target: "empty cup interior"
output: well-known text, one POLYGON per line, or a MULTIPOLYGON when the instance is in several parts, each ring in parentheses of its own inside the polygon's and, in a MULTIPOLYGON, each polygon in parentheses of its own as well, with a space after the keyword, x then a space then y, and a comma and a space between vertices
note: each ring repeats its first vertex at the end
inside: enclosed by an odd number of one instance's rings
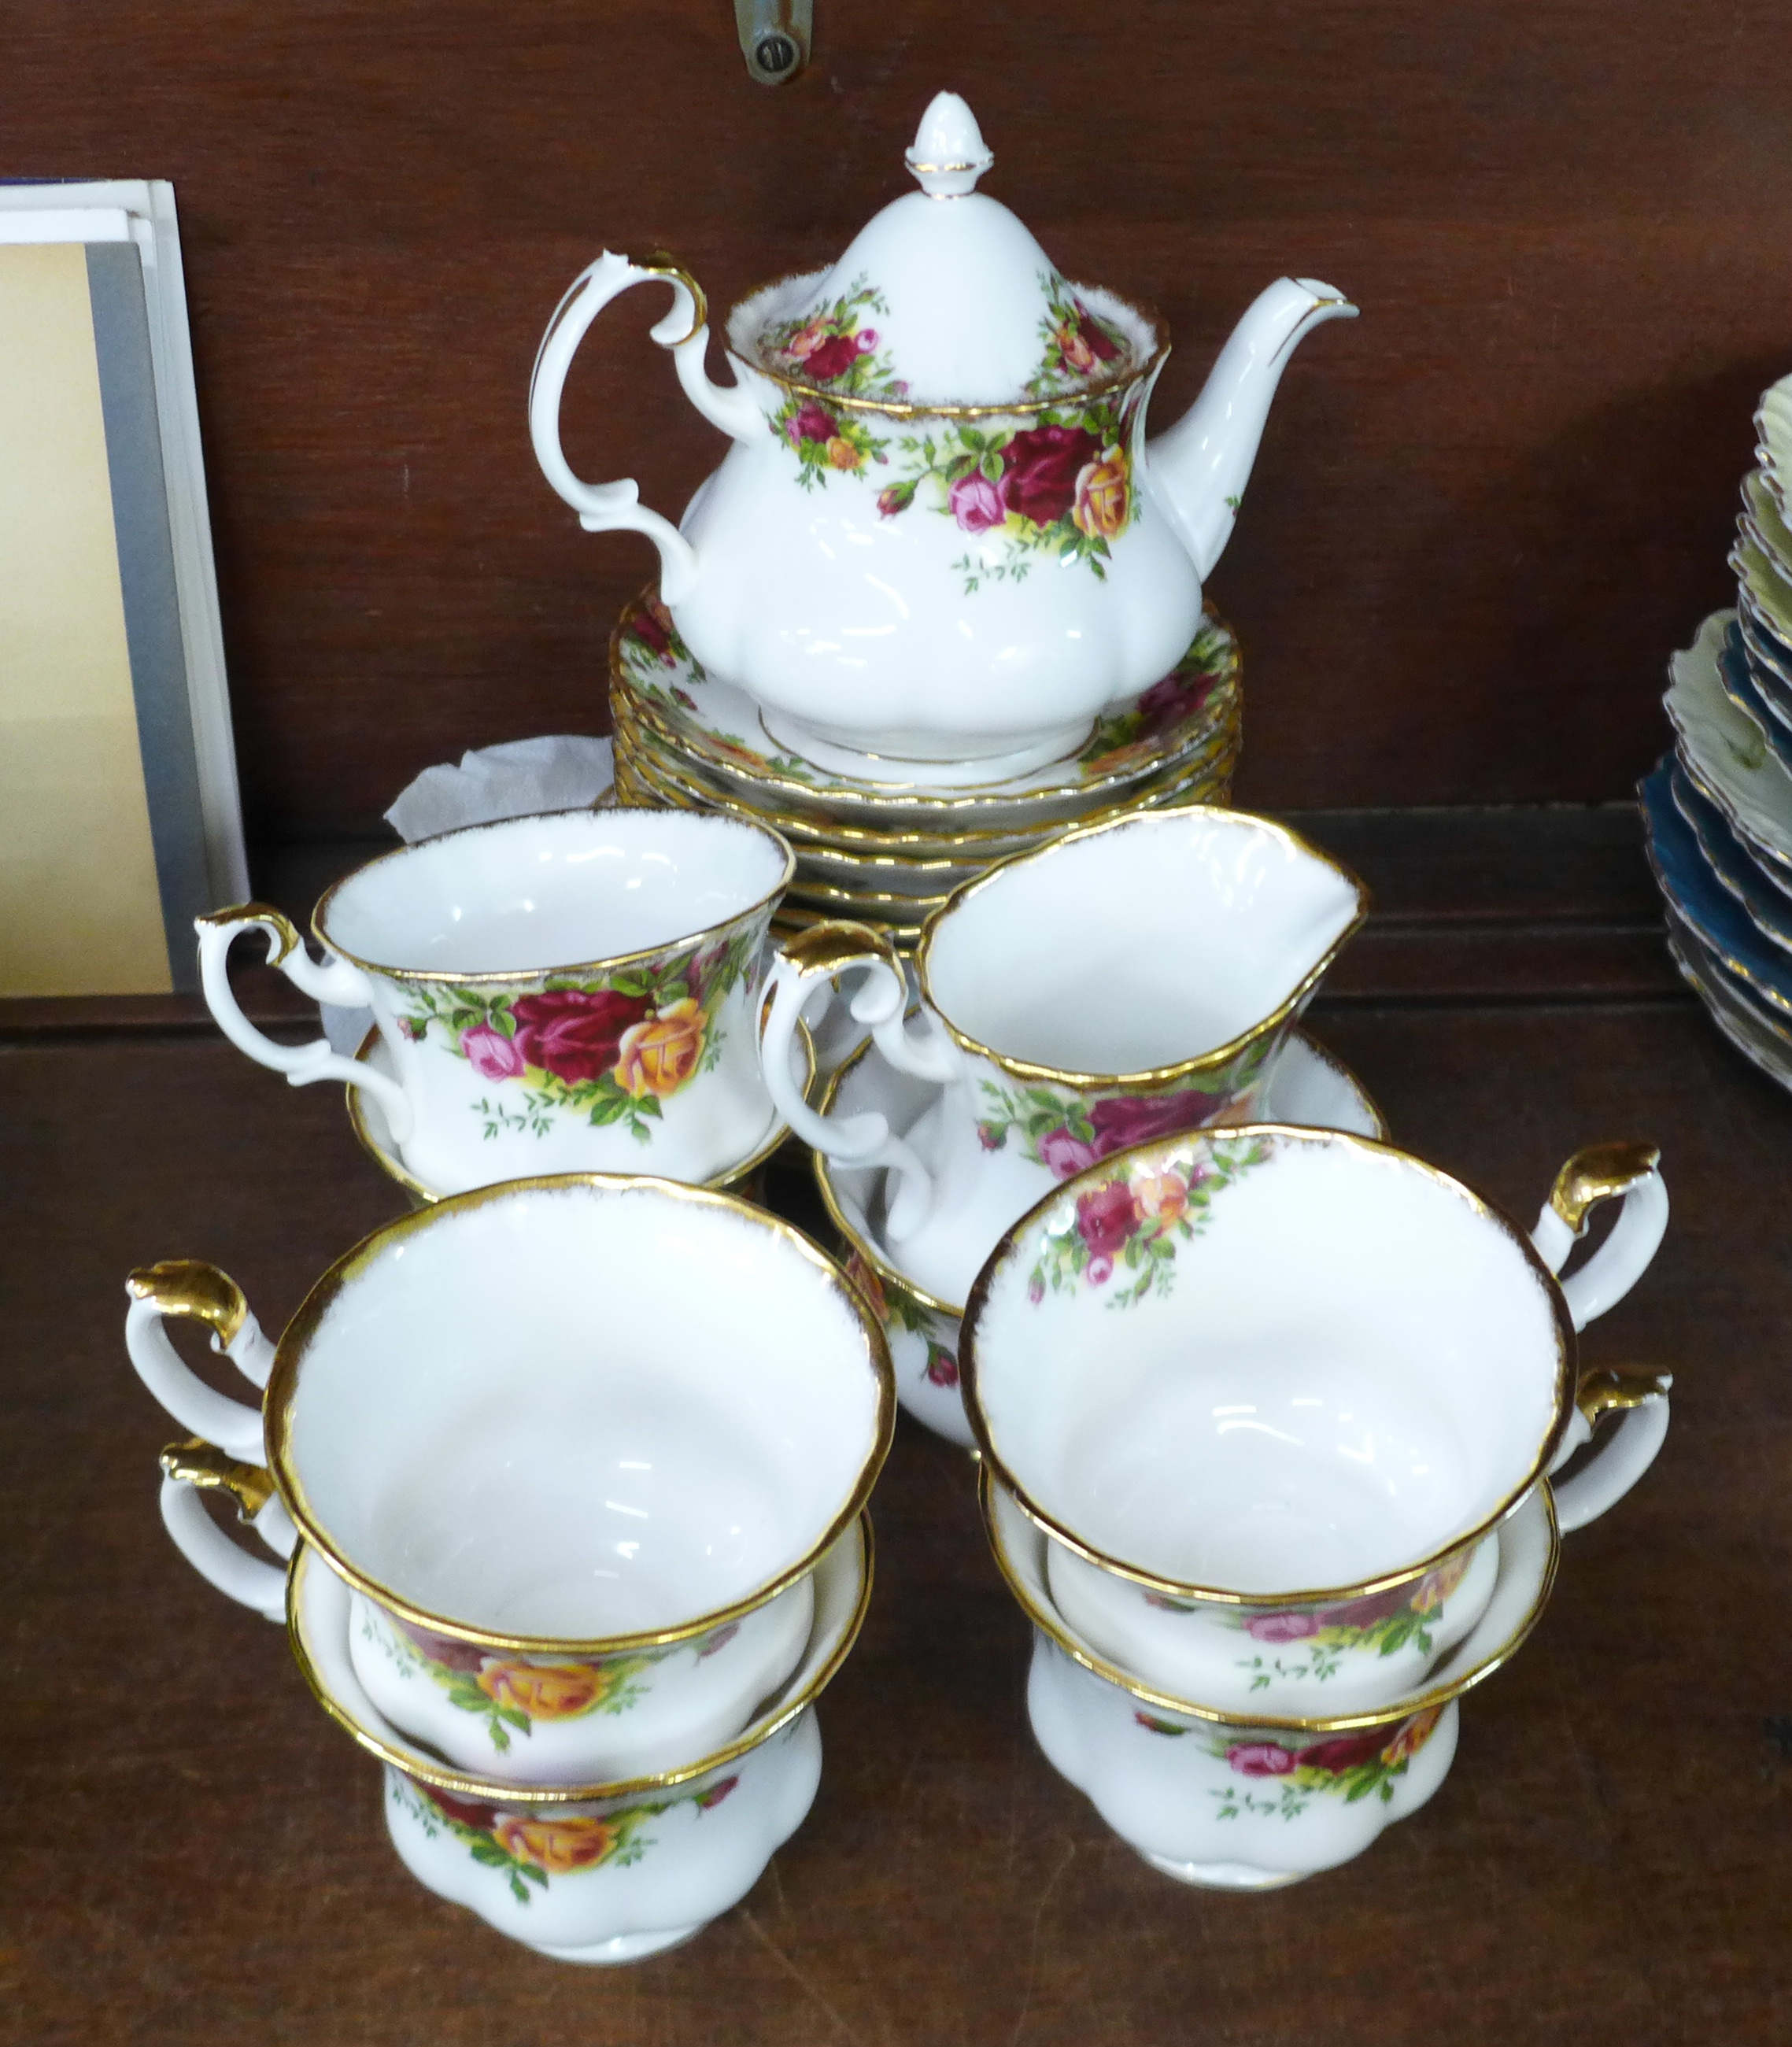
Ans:
POLYGON ((428 1615, 496 1634, 589 1640, 674 1628, 748 1598, 808 1556, 869 1484, 888 1428, 882 1360, 843 1281, 767 1218, 654 1183, 544 1183, 464 1198, 412 1219, 361 1257, 302 1342, 288 1404, 284 1460, 319 1537, 353 1572, 428 1615))
POLYGON ((1350 1586, 1420 1561, 1501 1511, 1534 1476, 1560 1417, 1568 1364, 1551 1287, 1511 1233, 1455 1183, 1399 1154, 1341 1136, 1248 1131, 1206 1133, 1141 1149, 1109 1171, 1085 1174, 1020 1227, 989 1269, 966 1327, 973 1394, 1000 1468, 1048 1518, 1100 1556, 1190 1587, 1270 1594, 1350 1586), (1172 1255, 1140 1294, 1153 1261, 1140 1256, 1159 1230, 1172 1255), (1093 1231, 1103 1248, 1083 1258, 1058 1255, 1093 1231))
POLYGON ((772 896, 785 880, 789 856, 774 836, 729 818, 681 812, 613 809, 530 817, 449 834, 370 864, 339 884, 321 908, 322 934, 332 946, 360 962, 395 969, 466 974, 533 971, 590 963, 662 946, 728 922, 772 896))
POLYGON ((1326 957, 1359 913, 1359 891, 1345 874, 1277 827, 1240 815, 1198 808, 1139 817, 1007 865, 950 908, 931 931, 925 954, 928 993, 935 1006, 970 1039, 1007 1056, 1070 1073, 1119 1075, 1178 1064, 1225 1045, 1276 1011, 1326 957))

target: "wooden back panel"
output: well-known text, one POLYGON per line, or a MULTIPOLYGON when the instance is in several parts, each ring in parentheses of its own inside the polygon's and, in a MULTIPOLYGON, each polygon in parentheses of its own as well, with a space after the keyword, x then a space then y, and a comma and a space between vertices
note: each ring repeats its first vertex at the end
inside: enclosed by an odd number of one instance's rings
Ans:
MULTIPOLYGON (((1360 300, 1364 319, 1317 335, 1289 371, 1236 539, 1212 585, 1247 645, 1248 744, 1240 800, 1271 807, 1621 796, 1660 745, 1662 663, 1728 587, 1723 558, 1756 393, 1792 361, 1783 180, 1792 21, 1763 0, 1716 16, 1690 0, 1488 10, 1461 0, 1138 0, 1128 6, 817 3, 816 63, 796 84, 768 91, 747 79, 725 0, 660 0, 652 6, 463 0, 189 0, 176 9, 19 0, 7 10, 0 118, 6 175, 167 175, 181 208, 246 807, 264 839, 364 830, 411 774, 464 748, 550 729, 601 729, 607 625, 652 563, 642 540, 584 536, 539 477, 525 436, 525 385, 539 331, 566 282, 602 246, 678 251, 722 308, 768 274, 832 260, 873 210, 907 185, 899 157, 931 93, 947 84, 970 98, 998 158, 986 188, 1016 208, 1065 269, 1157 303, 1179 340, 1156 402, 1163 423, 1189 400, 1235 315, 1279 272, 1322 276, 1360 300)), ((639 474, 646 499, 672 513, 723 451, 646 338, 646 295, 609 315, 574 373, 567 446, 593 474, 639 474)))

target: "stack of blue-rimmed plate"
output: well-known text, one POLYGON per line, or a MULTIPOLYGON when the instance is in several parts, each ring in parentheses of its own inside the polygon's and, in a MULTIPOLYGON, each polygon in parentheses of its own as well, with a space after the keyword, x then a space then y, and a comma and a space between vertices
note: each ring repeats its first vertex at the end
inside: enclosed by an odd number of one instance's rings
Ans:
POLYGON ((1640 787, 1651 861, 1666 901, 1670 946, 1681 970, 1728 1037, 1773 1078, 1792 1087, 1792 532, 1786 512, 1792 482, 1792 377, 1765 393, 1757 418, 1759 466, 1746 478, 1732 565, 1738 576, 1738 606, 1707 618, 1691 648, 1674 656, 1666 704, 1676 730, 1676 746, 1640 787))

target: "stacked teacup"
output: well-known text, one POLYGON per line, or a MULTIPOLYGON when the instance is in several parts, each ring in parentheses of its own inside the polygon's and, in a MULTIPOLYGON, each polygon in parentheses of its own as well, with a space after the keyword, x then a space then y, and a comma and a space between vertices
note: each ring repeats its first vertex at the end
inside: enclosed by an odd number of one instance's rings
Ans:
POLYGON ((742 1897, 810 1807, 820 1770, 813 1702, 853 1644, 869 1593, 868 1496, 889 1442, 896 1407, 886 1345, 860 1293, 800 1232, 720 1186, 784 1134, 758 1058, 765 934, 791 865, 781 840, 725 818, 604 811, 527 818, 447 834, 375 861, 329 892, 313 919, 321 965, 279 912, 252 904, 202 921, 203 981, 215 1015, 238 1045, 296 1084, 335 1078, 374 1103, 416 1209, 377 1231, 323 1275, 276 1345, 226 1274, 184 1260, 133 1274, 126 1347, 149 1387, 193 1437, 164 1452, 161 1512, 174 1542, 211 1583, 288 1627, 294 1653, 324 1708, 385 1766, 388 1828, 412 1872, 509 1935, 562 1960, 623 1962, 679 1941, 742 1897), (370 1005, 376 1031, 359 1058, 269 1040, 242 1016, 226 974, 231 938, 253 929, 295 984, 321 1000, 370 1005), (264 1397, 247 1407, 195 1379, 168 1342, 168 1319, 198 1321, 264 1397), (200 1496, 227 1493, 285 1568, 258 1560, 223 1532, 200 1496))
POLYGON ((1666 1379, 1577 1370, 1574 1332, 1628 1291, 1661 1240, 1667 1202, 1651 1148, 1608 1145, 1569 1162, 1530 1240, 1456 1181, 1384 1143, 1341 1132, 1258 1124, 1144 1143, 1074 1176, 1005 1234, 971 1292, 961 1354, 989 1534, 1003 1573, 1035 1629, 1028 1711, 1045 1755, 1156 1868, 1189 1883, 1240 1890, 1275 1887, 1348 1861, 1437 1791, 1455 1755, 1458 1699, 1509 1659, 1538 1618, 1554 1581, 1558 1527, 1577 1527, 1621 1497, 1651 1462, 1666 1430, 1666 1379), (1623 1202, 1604 1243, 1564 1282, 1554 1277, 1597 1204, 1623 1202), (1613 1410, 1623 1418, 1553 1493, 1550 1477, 1613 1410))

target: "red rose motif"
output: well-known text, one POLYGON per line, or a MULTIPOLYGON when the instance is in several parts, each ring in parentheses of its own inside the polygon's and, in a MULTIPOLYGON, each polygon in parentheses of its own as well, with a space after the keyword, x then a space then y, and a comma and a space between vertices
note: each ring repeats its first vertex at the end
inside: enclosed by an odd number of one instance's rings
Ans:
POLYGON ((1409 1582, 1395 1588, 1326 1609, 1323 1617, 1324 1625, 1363 1630, 1395 1613, 1407 1604, 1415 1588, 1409 1582))
POLYGON ((599 1078, 616 1063, 621 1040, 626 1031, 647 1016, 652 1005, 644 996, 629 996, 608 991, 591 993, 577 990, 552 990, 517 999, 512 1006, 517 1027, 513 1042, 529 1065, 539 1067, 571 1085, 599 1078))
POLYGON ((1078 319, 1076 331, 1082 342, 1097 360, 1108 362, 1117 359, 1120 353, 1119 348, 1080 301, 1075 301, 1078 319))
POLYGON ((941 1387, 955 1387, 959 1383, 960 1374, 957 1360, 952 1352, 938 1343, 930 1341, 924 1376, 929 1383, 941 1387))
POLYGON ((436 1634, 389 1614, 389 1623, 410 1642, 429 1661, 451 1670, 476 1673, 482 1668, 486 1652, 476 1645, 436 1634))
POLYGON ((1377 1759, 1388 1735, 1385 1729, 1372 1729, 1365 1732, 1337 1737, 1311 1745, 1299 1751, 1297 1760, 1299 1767, 1317 1769, 1335 1775, 1377 1759))
POLYGON ((804 366, 807 374, 818 382, 827 382, 842 375, 856 361, 860 352, 854 338, 850 335, 834 335, 822 342, 805 358, 804 366))
POLYGON ((451 1821, 475 1831, 490 1832, 496 1822, 498 1810, 493 1806, 466 1801, 440 1789, 414 1779, 407 1779, 451 1821))
POLYGON ((794 446, 811 441, 825 443, 837 435, 838 420, 824 407, 812 400, 803 402, 787 424, 786 434, 794 446))
POLYGON ((1233 1743, 1226 1751, 1226 1761, 1236 1773, 1250 1777, 1271 1777, 1290 1774, 1296 1766, 1297 1759, 1289 1750, 1275 1743, 1233 1743))
POLYGON ((1120 1181, 1078 1196, 1076 1205, 1077 1228, 1093 1258, 1111 1258, 1123 1248, 1138 1225, 1130 1189, 1120 1181))
POLYGON ((1056 425, 1036 428, 1016 433, 1003 450, 1002 496, 1007 509, 1043 525, 1050 525, 1067 515, 1074 501, 1077 478, 1086 466, 1099 458, 1102 445, 1098 437, 1084 429, 1056 425))
POLYGON ((1099 1160, 1122 1148, 1155 1138, 1177 1135, 1200 1127, 1221 1107, 1221 1097, 1190 1089, 1168 1094, 1146 1097, 1112 1097, 1097 1101, 1089 1113, 1093 1132, 1093 1156, 1099 1160))
POLYGON ((1140 696, 1136 707, 1141 719, 1140 737, 1157 737, 1198 710, 1211 686, 1206 677, 1198 680, 1172 674, 1159 680, 1140 696))
POLYGON ((649 648, 662 664, 672 664, 675 660, 671 646, 669 621, 655 606, 645 606, 637 615, 631 629, 633 637, 649 648))
POLYGON ((739 1779, 737 1775, 724 1779, 702 1792, 697 1794, 694 1801, 700 1810, 709 1810, 722 1802, 737 1787, 739 1779))

